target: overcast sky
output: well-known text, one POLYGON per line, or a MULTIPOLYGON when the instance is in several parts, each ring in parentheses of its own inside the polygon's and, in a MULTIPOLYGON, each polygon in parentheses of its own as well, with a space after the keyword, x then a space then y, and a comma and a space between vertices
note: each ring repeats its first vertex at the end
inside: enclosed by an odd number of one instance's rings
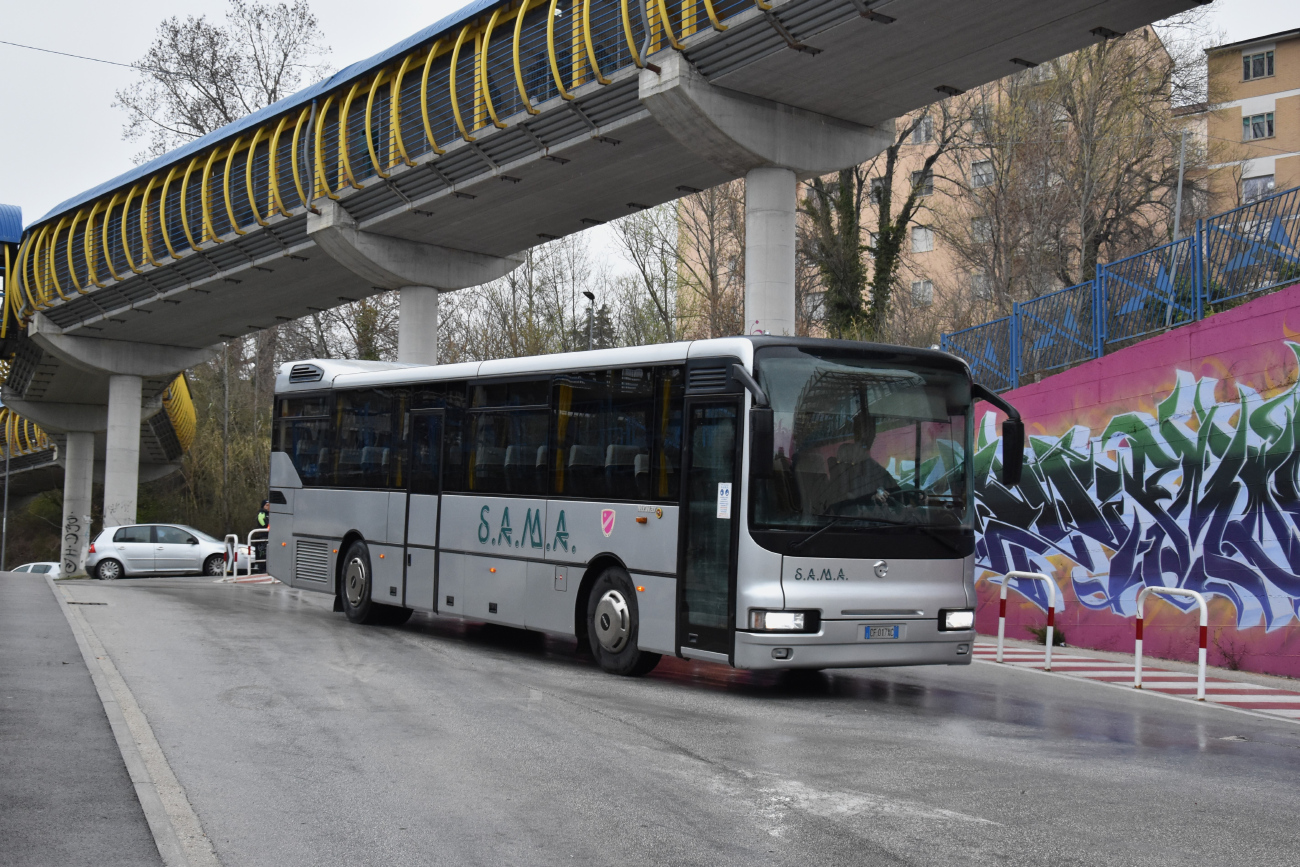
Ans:
MULTIPOLYGON (((133 70, 0 45, 0 202, 21 206, 25 222, 30 224, 60 202, 129 169, 140 144, 121 140, 123 113, 112 107, 114 91, 133 81, 133 70)), ((114 3, 84 0, 37 3, 6 2, 0 39, 126 63, 141 57, 151 42, 157 23, 169 15, 203 14, 223 19, 226 6, 221 0, 130 0, 114 3)), ((329 60, 336 69, 368 57, 467 4, 470 0, 393 0, 374 6, 349 0, 311 0, 333 52, 329 60), (368 16, 368 8, 383 13, 368 16)), ((1215 10, 1216 26, 1230 42, 1300 26, 1300 3, 1295 0, 1220 0, 1215 10)))

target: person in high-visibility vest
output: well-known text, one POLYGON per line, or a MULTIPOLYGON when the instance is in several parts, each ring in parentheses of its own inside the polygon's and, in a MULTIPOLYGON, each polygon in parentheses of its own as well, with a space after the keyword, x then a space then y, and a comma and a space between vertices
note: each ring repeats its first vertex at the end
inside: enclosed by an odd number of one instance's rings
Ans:
MULTIPOLYGON (((268 529, 270 524, 269 500, 263 500, 257 516, 257 527, 260 529, 268 529)), ((265 568, 267 544, 265 540, 253 544, 253 557, 255 562, 261 562, 265 568)))

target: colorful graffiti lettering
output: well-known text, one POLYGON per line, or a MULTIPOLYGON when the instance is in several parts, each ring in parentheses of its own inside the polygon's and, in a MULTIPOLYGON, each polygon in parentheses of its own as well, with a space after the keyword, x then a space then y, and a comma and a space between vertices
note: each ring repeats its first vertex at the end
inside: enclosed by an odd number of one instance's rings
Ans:
MULTIPOLYGON (((1235 608, 1238 629, 1262 624, 1270 632, 1296 620, 1300 610, 1300 390, 1295 382, 1268 397, 1235 380, 1236 402, 1215 400, 1220 380, 1179 370, 1174 389, 1157 402, 1155 413, 1130 411, 1112 417, 1098 436, 1079 424, 1059 436, 1031 436, 1022 484, 1011 491, 996 481, 1001 452, 992 412, 982 419, 975 444, 975 490, 979 539, 976 550, 977 565, 1000 575, 1012 570, 1057 572, 1048 558, 1063 558, 1072 564, 1069 577, 1077 601, 1086 608, 1133 617, 1138 593, 1144 586, 1177 586, 1228 599, 1235 608)), ((1045 612, 1047 600, 1043 588, 1023 584, 1017 589, 1045 612)), ((1300 343, 1286 344, 1300 362, 1300 343)))

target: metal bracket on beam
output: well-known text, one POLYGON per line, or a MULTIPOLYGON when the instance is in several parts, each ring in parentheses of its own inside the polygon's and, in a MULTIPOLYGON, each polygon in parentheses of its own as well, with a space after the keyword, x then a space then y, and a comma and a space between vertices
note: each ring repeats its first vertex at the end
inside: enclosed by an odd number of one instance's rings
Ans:
POLYGON ((763 10, 763 15, 772 27, 792 49, 814 56, 822 52, 822 49, 808 45, 798 40, 771 11, 763 10))
POLYGON ((878 23, 885 24, 893 23, 896 19, 890 16, 879 13, 870 9, 867 0, 852 0, 853 4, 858 11, 861 17, 878 23))

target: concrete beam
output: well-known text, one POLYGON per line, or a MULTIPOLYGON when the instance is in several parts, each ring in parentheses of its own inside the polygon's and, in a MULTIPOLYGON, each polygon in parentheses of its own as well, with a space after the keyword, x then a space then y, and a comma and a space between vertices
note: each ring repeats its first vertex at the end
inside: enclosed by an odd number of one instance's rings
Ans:
POLYGON ((432 287, 446 291, 476 286, 504 276, 523 262, 522 255, 500 257, 437 246, 363 231, 338 202, 328 201, 320 206, 320 214, 308 213, 307 232, 314 242, 334 260, 372 286, 390 290, 409 286, 432 287))
MULTIPOLYGON (((108 408, 106 404, 85 404, 54 402, 32 401, 18 398, 6 389, 2 394, 3 404, 22 416, 36 423, 48 433, 87 432, 104 432, 108 425, 108 408)), ((157 396, 141 402, 141 420, 147 420, 162 409, 161 397, 157 396)))
POLYGON ((641 70, 639 82, 640 99, 663 128, 685 147, 739 178, 755 168, 776 167, 791 169, 802 179, 858 165, 882 152, 893 142, 893 120, 877 126, 866 126, 712 85, 679 51, 664 51, 654 56, 659 74, 648 68, 641 70))
POLYGON ((215 356, 218 347, 193 348, 147 343, 141 343, 75 336, 64 334, 40 312, 33 316, 28 329, 28 336, 43 350, 70 365, 91 373, 143 377, 171 376, 210 360, 215 356))

